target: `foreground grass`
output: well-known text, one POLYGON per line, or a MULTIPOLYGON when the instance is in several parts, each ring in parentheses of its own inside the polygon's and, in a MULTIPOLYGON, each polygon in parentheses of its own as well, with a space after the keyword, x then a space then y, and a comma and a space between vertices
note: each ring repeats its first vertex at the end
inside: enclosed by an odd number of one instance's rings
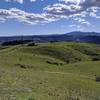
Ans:
POLYGON ((0 100, 100 100, 100 83, 95 81, 95 78, 100 76, 100 61, 92 61, 93 56, 92 54, 95 54, 99 59, 100 50, 99 52, 100 48, 98 45, 90 44, 69 43, 56 43, 52 44, 45 44, 47 45, 42 44, 35 47, 26 47, 28 46, 23 47, 17 46, 19 47, 11 47, 4 49, 3 48, 0 52, 0 100), (94 48, 91 54, 87 54, 83 51, 80 49, 76 49, 75 46, 87 46, 89 47, 83 48, 83 50, 85 49, 89 52, 93 46, 95 46, 95 50, 94 48), (55 61, 58 63, 62 63, 62 65, 50 64, 46 62, 49 61, 55 61))

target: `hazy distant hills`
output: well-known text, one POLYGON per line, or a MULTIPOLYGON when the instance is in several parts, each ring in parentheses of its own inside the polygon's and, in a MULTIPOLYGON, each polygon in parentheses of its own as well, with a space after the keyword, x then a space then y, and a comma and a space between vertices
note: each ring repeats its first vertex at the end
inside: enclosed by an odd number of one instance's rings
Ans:
POLYGON ((74 31, 76 32, 65 33, 67 34, 53 35, 37 35, 33 36, 35 35, 31 36, 16 36, 4 37, 0 37, 0 42, 4 42, 18 40, 29 40, 37 42, 48 42, 53 41, 51 42, 56 41, 66 41, 70 42, 70 41, 74 42, 78 41, 76 42, 85 42, 96 43, 100 44, 100 33, 92 32, 84 32, 74 31))
POLYGON ((100 36, 100 33, 94 32, 86 32, 74 31, 75 32, 66 33, 67 35, 76 36, 100 36))

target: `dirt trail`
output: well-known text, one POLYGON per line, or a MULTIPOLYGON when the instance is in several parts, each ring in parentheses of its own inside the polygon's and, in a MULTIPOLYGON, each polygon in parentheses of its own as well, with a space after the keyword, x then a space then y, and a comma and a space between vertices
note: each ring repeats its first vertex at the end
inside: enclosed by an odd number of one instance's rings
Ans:
POLYGON ((67 72, 66 73, 64 72, 57 72, 47 71, 43 71, 46 73, 54 74, 67 75, 76 75, 83 78, 94 80, 94 77, 90 76, 81 75, 79 74, 75 74, 67 72))
POLYGON ((6 49, 0 50, 0 54, 4 53, 8 53, 13 51, 19 48, 20 47, 21 47, 19 44, 18 46, 10 47, 9 47, 6 49))

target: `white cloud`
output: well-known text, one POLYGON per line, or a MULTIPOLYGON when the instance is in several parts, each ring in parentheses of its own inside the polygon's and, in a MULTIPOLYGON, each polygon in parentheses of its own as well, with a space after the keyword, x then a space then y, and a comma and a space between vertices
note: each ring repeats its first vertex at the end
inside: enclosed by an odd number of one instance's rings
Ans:
POLYGON ((42 14, 28 13, 19 9, 13 8, 9 9, 8 10, 6 9, 0 9, 0 19, 2 19, 4 21, 11 19, 18 20, 20 22, 34 25, 35 24, 42 23, 46 23, 50 22, 55 21, 58 19, 54 17, 49 15, 50 14, 44 14, 46 13, 42 14))
POLYGON ((44 9, 45 12, 52 15, 53 16, 58 16, 60 18, 65 18, 70 19, 74 21, 79 25, 77 26, 85 25, 90 26, 91 24, 88 20, 84 19, 88 16, 89 17, 100 18, 100 14, 98 15, 97 15, 100 9, 100 0, 57 0, 60 2, 52 5, 49 5, 46 7, 44 9))
POLYGON ((36 2, 38 0, 30 0, 30 2, 36 2))
MULTIPOLYGON (((39 14, 34 13, 30 13, 23 11, 19 9, 13 8, 7 10, 5 9, 0 9, 0 21, 3 22, 10 19, 15 19, 19 21, 20 22, 26 23, 29 24, 33 24, 31 25, 35 24, 42 23, 47 23, 55 21, 62 19, 69 19, 74 21, 72 22, 75 22, 77 26, 77 28, 79 28, 83 25, 87 26, 91 26, 91 24, 86 18, 87 16, 100 19, 100 14, 98 14, 98 12, 100 13, 100 0, 58 0, 59 2, 55 4, 51 5, 46 6, 48 7, 43 8, 43 13, 39 14)), ((5 0, 8 2, 17 2, 22 4, 25 0, 5 0)), ((38 0, 28 0, 31 2, 35 2, 38 0)), ((40 0, 43 1, 45 0, 40 0)))
MULTIPOLYGON (((16 2, 22 4, 23 4, 24 1, 25 3, 25 0, 4 0, 7 2, 16 2)), ((31 2, 36 2, 38 0, 28 0, 31 2)), ((43 1, 45 0, 40 0, 43 1)))
POLYGON ((81 13, 79 12, 85 11, 90 8, 93 7, 99 7, 100 5, 100 0, 58 0, 61 2, 65 2, 65 4, 61 3, 57 3, 57 4, 50 5, 44 8, 45 11, 52 14, 61 15, 67 15, 81 13), (78 2, 78 6, 77 4, 78 2))
POLYGON ((7 2, 17 2, 21 4, 23 4, 23 0, 4 0, 7 2))
POLYGON ((58 0, 59 2, 72 3, 78 5, 81 3, 82 3, 86 0, 58 0))
MULTIPOLYGON (((30 2, 36 2, 38 0, 30 0, 30 2)), ((41 0, 39 1, 43 1, 45 0, 41 0)))

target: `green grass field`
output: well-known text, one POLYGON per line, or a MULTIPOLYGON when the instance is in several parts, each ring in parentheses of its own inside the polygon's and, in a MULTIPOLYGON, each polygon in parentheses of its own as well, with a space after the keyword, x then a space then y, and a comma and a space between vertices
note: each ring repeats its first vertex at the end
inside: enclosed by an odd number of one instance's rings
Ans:
POLYGON ((12 46, 4 47, 0 46, 0 100, 100 100, 100 80, 96 81, 97 76, 98 77, 100 78, 100 46, 95 44, 79 43, 74 43, 68 42, 70 43, 64 42, 56 43, 49 43, 39 44, 36 46, 30 46, 24 45, 12 46))

